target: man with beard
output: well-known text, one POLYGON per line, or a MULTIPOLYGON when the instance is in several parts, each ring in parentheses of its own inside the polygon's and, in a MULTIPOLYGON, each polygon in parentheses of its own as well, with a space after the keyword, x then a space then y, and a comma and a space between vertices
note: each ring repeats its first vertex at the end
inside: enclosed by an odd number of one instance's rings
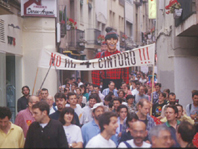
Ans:
POLYGON ((86 148, 92 148, 96 147, 101 148, 116 148, 116 144, 110 139, 112 135, 115 135, 117 127, 118 127, 118 122, 117 124, 118 119, 117 118, 117 114, 113 112, 104 112, 99 118, 100 133, 92 138, 88 143, 86 146, 86 148))
MULTIPOLYGON (((83 125, 81 129, 82 131, 83 143, 83 147, 85 147, 91 138, 92 138, 100 133, 99 123, 98 119, 99 121, 99 116, 100 116, 104 113, 105 109, 105 105, 104 107, 103 103, 98 103, 94 104, 94 105, 92 109, 92 112, 93 120, 83 125)), ((111 138, 117 146, 117 139, 115 135, 114 134, 111 138)))
MULTIPOLYGON (((66 101, 66 97, 64 93, 56 93, 54 97, 55 98, 55 102, 57 106, 58 110, 50 115, 48 116, 52 119, 58 120, 61 112, 62 110, 65 106, 67 102, 66 101)), ((75 124, 79 126, 80 128, 80 124, 78 116, 74 111, 74 114, 75 124)))
POLYGON ((28 106, 28 99, 30 95, 28 94, 30 94, 30 90, 28 86, 23 86, 22 88, 22 92, 23 96, 22 97, 18 99, 17 104, 17 110, 18 112, 27 108, 28 106))
POLYGON ((144 142, 144 138, 147 136, 148 132, 146 129, 146 127, 145 123, 140 121, 135 121, 137 122, 133 122, 131 132, 132 137, 133 135, 133 139, 122 142, 119 144, 118 148, 150 148, 151 146, 151 144, 144 142))
MULTIPOLYGON (((106 88, 108 88, 108 84, 110 80, 111 81, 115 82, 115 85, 118 90, 121 86, 122 81, 126 82, 128 85, 129 81, 129 68, 117 68, 119 69, 103 70, 92 71, 92 83, 98 85, 100 85, 100 81, 103 80, 103 85, 102 90, 106 88)), ((119 53, 121 52, 117 50, 116 47, 118 40, 118 36, 117 34, 112 28, 108 27, 107 26, 106 31, 107 33, 105 37, 105 41, 107 44, 107 50, 103 52, 99 52, 95 57, 96 58, 101 58, 115 54, 119 53)))

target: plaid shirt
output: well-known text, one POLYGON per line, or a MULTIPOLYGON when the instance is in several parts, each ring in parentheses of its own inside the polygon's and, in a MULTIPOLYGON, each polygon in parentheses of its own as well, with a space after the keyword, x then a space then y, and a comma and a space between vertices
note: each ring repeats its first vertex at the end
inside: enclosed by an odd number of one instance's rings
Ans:
MULTIPOLYGON (((156 126, 156 124, 153 119, 148 113, 147 116, 147 123, 146 130, 148 131, 154 126, 156 126)), ((123 123, 122 130, 122 132, 126 132, 127 127, 128 128, 126 124, 126 117, 123 123)))
MULTIPOLYGON (((92 71, 92 83, 98 85, 100 85, 100 79, 124 79, 122 80, 128 84, 129 82, 129 68, 116 68, 118 69, 102 70, 92 71), (105 75, 105 70, 106 72, 106 78, 105 75), (101 75, 100 77, 100 73, 101 71, 101 75)), ((106 50, 102 56, 102 52, 99 52, 95 57, 95 58, 99 58, 112 55, 115 54, 119 53, 121 52, 117 50, 114 52, 109 52, 106 50)))

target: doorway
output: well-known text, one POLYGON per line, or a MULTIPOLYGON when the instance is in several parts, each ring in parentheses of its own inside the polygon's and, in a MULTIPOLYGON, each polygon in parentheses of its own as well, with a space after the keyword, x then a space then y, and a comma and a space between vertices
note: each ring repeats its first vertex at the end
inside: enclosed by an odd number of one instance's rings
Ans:
POLYGON ((6 57, 6 99, 7 107, 11 110, 12 114, 11 121, 14 123, 16 115, 16 93, 15 82, 16 80, 15 75, 16 77, 15 72, 15 56, 10 54, 7 54, 6 57))

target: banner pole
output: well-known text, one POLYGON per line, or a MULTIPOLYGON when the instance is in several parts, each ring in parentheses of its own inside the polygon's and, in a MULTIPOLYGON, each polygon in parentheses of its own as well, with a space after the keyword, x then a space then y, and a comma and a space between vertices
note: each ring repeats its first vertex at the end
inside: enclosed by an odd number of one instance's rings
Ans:
POLYGON ((37 67, 36 76, 35 77, 34 84, 32 92, 32 96, 34 93, 34 91, 35 87, 38 74, 39 67, 37 67))
POLYGON ((152 89, 151 98, 151 102, 150 115, 152 115, 152 111, 153 103, 153 98, 154 84, 154 67, 155 65, 153 63, 153 67, 152 78, 152 89))

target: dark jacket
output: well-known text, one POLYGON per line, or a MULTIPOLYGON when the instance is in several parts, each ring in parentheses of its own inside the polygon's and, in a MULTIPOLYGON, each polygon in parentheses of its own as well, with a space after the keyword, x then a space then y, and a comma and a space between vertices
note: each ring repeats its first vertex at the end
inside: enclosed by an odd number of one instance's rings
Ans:
POLYGON ((34 122, 31 124, 27 133, 25 144, 24 148, 68 148, 68 144, 64 129, 63 130, 63 126, 59 121, 51 119, 50 120, 49 122, 43 129, 38 122, 34 122))
POLYGON ((28 106, 28 99, 24 96, 22 96, 22 97, 18 99, 17 104, 17 112, 18 112, 27 108, 28 106))

